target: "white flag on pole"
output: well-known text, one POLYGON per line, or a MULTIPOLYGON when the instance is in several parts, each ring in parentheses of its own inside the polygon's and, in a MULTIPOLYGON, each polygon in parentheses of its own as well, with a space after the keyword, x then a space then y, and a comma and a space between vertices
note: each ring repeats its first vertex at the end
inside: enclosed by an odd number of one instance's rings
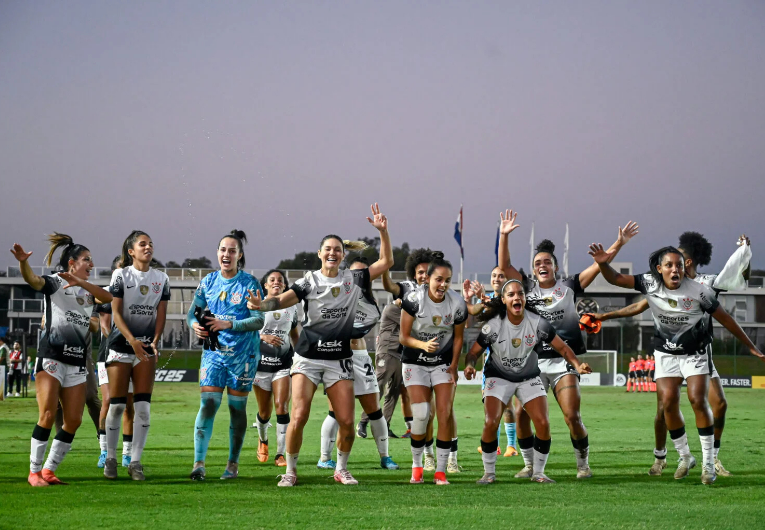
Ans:
POLYGON ((564 277, 569 277, 569 266, 568 268, 569 260, 569 226, 566 222, 566 228, 564 242, 563 267, 564 277))
POLYGON ((535 241, 534 222, 532 222, 530 241, 530 261, 529 270, 527 274, 531 277, 533 276, 533 265, 535 245, 535 241))

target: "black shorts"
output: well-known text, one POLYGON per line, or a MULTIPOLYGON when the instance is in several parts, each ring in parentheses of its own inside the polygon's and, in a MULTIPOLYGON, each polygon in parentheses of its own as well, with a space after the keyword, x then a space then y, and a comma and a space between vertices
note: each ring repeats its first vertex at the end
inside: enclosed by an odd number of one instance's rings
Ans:
POLYGON ((635 371, 630 371, 628 375, 628 378, 630 379, 634 379, 638 376, 637 375, 635 371))
POLYGON ((648 373, 648 377, 652 379, 653 381, 655 374, 655 370, 649 370, 648 373))
POLYGON ((638 370, 637 372, 637 376, 638 378, 642 378, 645 377, 645 371, 643 370, 638 370))

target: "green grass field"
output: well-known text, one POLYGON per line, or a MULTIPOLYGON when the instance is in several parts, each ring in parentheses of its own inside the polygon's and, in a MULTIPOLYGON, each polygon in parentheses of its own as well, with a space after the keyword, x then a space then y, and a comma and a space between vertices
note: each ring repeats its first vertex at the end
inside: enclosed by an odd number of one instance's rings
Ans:
MULTIPOLYGON (((652 461, 655 395, 635 395, 611 388, 584 388, 583 393, 583 418, 590 432, 592 479, 577 482, 574 456, 567 430, 556 404, 551 403, 552 449, 547 472, 558 484, 538 484, 512 477, 523 466, 520 457, 498 458, 498 483, 488 488, 474 484, 483 472, 478 448, 483 418, 479 387, 460 387, 456 398, 462 474, 449 476, 451 486, 408 485, 411 461, 408 440, 391 440, 391 455, 403 467, 399 472, 380 470, 373 440, 356 439, 349 467, 361 484, 351 488, 334 483, 330 472, 316 470, 320 426, 327 409, 323 396, 317 395, 300 459, 298 488, 276 488, 278 469, 272 463, 260 464, 255 457, 257 433, 250 428, 241 460, 241 478, 226 483, 215 478, 223 471, 228 452, 228 413, 221 407, 207 462, 208 480, 199 484, 188 479, 193 457, 192 425, 199 405, 197 384, 158 383, 153 398, 151 431, 143 460, 147 476, 145 484, 129 481, 125 468, 119 468, 120 480, 107 482, 95 465, 99 451, 92 423, 83 423, 69 455, 57 474, 71 486, 36 489, 27 486, 29 439, 38 413, 34 399, 11 398, 0 404, 0 528, 165 528, 176 527, 219 528, 283 528, 311 526, 369 528, 533 527, 538 528, 760 528, 765 526, 765 452, 762 447, 765 411, 760 405, 765 394, 755 390, 729 389, 729 409, 721 459, 733 475, 708 487, 701 485, 699 466, 683 482, 672 479, 676 457, 670 441, 669 467, 661 478, 646 475, 652 461)), ((692 425, 688 431, 692 450, 700 462, 699 442, 692 425)), ((393 424, 394 433, 404 431, 398 409, 393 424)), ((682 400, 686 418, 694 417, 686 399, 682 400)), ((249 413, 251 423, 257 411, 252 397, 249 413)))

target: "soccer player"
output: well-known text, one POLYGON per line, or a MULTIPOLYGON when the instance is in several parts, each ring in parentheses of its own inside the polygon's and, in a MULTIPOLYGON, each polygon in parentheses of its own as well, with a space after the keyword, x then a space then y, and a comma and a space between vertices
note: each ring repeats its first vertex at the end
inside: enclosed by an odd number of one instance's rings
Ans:
POLYGON ((627 388, 626 392, 630 392, 630 385, 632 385, 633 393, 635 392, 637 377, 637 363, 634 357, 630 357, 630 362, 628 368, 628 377, 627 388))
MULTIPOLYGON (((380 312, 370 288, 363 289, 357 306, 351 343, 354 366, 354 393, 368 419, 380 458, 380 468, 397 471, 399 467, 388 454, 388 425, 379 404, 379 387, 372 369, 372 360, 367 351, 364 336, 379 322, 380 312)), ((337 435, 338 425, 330 402, 330 412, 322 425, 321 434, 321 458, 316 467, 323 468, 331 468, 332 460, 328 458, 337 435)), ((351 260, 349 270, 367 269, 369 264, 366 258, 358 256, 351 260)))
POLYGON ((655 391, 654 383, 655 367, 655 361, 653 356, 647 354, 647 375, 646 377, 649 391, 655 391))
POLYGON ((26 252, 20 244, 14 244, 11 252, 18 261, 23 280, 34 289, 44 294, 44 315, 35 371, 39 418, 32 434, 28 483, 35 487, 66 484, 54 475, 57 469, 71 448, 76 431, 81 424, 86 392, 86 372, 87 336, 90 332, 90 320, 96 303, 109 303, 113 297, 109 292, 87 281, 94 266, 90 252, 85 246, 74 243, 70 236, 54 233, 48 238, 51 245, 45 260, 50 267, 56 249, 62 248, 57 266, 58 272, 51 275, 37 276, 27 262, 32 252, 26 252), (63 427, 56 435, 44 467, 43 462, 59 401, 63 404, 63 427))
MULTIPOLYGON (((712 288, 716 296, 723 291, 743 288, 750 271, 751 248, 749 238, 743 235, 738 240, 739 248, 730 256, 723 269, 719 274, 702 274, 697 272, 697 268, 708 264, 711 259, 712 245, 704 236, 696 232, 686 232, 680 235, 678 250, 682 253, 685 260, 685 276, 712 288)), ((715 471, 719 476, 731 476, 718 459, 727 408, 727 401, 718 373, 712 361, 712 371, 708 397, 714 420, 715 471)), ((666 467, 666 444, 667 432, 661 395, 657 394, 657 412, 654 422, 656 446, 654 450, 655 461, 648 473, 652 476, 659 476, 666 467)), ((645 299, 625 308, 604 314, 592 314, 593 318, 604 320, 631 317, 644 312, 649 306, 645 299)), ((655 378, 655 359, 651 355, 649 383, 656 391, 655 378)), ((713 339, 712 323, 708 316, 710 341, 713 339)))
POLYGON ((696 462, 689 449, 684 421, 678 405, 682 381, 686 378, 688 397, 694 411, 703 453, 702 484, 712 484, 716 478, 714 447, 714 428, 712 412, 707 399, 710 376, 712 372, 709 321, 704 314, 709 314, 742 342, 753 355, 765 360, 765 356, 757 348, 732 317, 720 305, 713 290, 707 286, 685 277, 685 256, 675 247, 665 247, 654 252, 649 259, 650 273, 632 276, 617 273, 609 264, 611 256, 598 244, 592 244, 589 251, 607 281, 620 287, 637 290, 645 295, 654 317, 654 346, 658 367, 656 374, 658 393, 662 400, 665 420, 673 443, 680 456, 680 462, 675 475, 676 480, 685 478, 696 462))
POLYGON ((413 459, 411 484, 423 484, 423 455, 431 397, 435 393, 438 428, 436 444, 437 452, 437 464, 434 482, 438 485, 449 485, 445 473, 452 446, 452 423, 454 391, 457 379, 457 368, 463 341, 463 335, 467 313, 467 305, 459 295, 450 289, 452 272, 451 264, 445 260, 441 252, 433 252, 433 259, 427 268, 428 283, 403 294, 400 341, 404 347, 402 357, 405 384, 410 396, 413 415, 411 445, 413 459))
POLYGON ((645 387, 645 362, 640 354, 639 354, 637 358, 636 365, 636 379, 638 392, 642 392, 647 389, 645 387))
MULTIPOLYGON (((258 412, 256 418, 259 440, 257 455, 259 462, 267 462, 269 454, 268 430, 272 407, 276 409, 277 421, 277 450, 274 462, 277 467, 286 467, 285 451, 286 433, 290 420, 288 407, 290 395, 290 379, 289 374, 294 352, 294 346, 298 340, 298 306, 291 307, 265 313, 263 327, 260 333, 260 359, 253 383, 255 394, 258 404, 258 412)), ((282 270, 272 269, 263 276, 261 283, 266 293, 266 300, 281 295, 289 284, 286 275, 282 270)))
POLYGON ((338 268, 346 252, 365 248, 364 243, 345 241, 335 235, 325 236, 320 243, 318 255, 322 263, 321 270, 309 272, 282 294, 269 300, 261 300, 258 295, 248 302, 249 308, 270 311, 293 306, 302 301, 305 309, 305 315, 291 370, 292 380, 291 421, 287 432, 286 451, 287 469, 277 486, 290 487, 297 483, 296 468, 305 425, 309 418, 312 399, 319 383, 323 383, 339 424, 337 465, 334 474, 335 481, 348 485, 358 484, 346 467, 354 439, 354 367, 351 341, 358 302, 363 290, 369 288, 371 281, 379 277, 393 265, 393 257, 388 230, 388 219, 381 213, 378 204, 373 204, 372 209, 373 218, 367 217, 368 222, 378 230, 380 235, 380 259, 365 269, 351 271, 338 268))
MULTIPOLYGON (((498 261, 508 279, 516 279, 527 282, 527 304, 529 308, 550 322, 559 337, 571 347, 576 355, 586 354, 586 347, 579 326, 579 316, 576 309, 576 297, 582 294, 600 272, 595 263, 580 273, 568 278, 556 279, 558 263, 554 253, 555 246, 550 240, 543 240, 537 247, 533 262, 533 272, 535 279, 524 277, 511 264, 507 237, 519 226, 515 222, 518 214, 507 210, 500 218, 500 237, 498 253, 498 261)), ((539 356, 539 364, 545 389, 551 388, 568 425, 577 462, 577 479, 590 478, 592 474, 589 464, 589 448, 588 433, 582 421, 580 410, 579 374, 549 344, 545 344, 543 352, 539 356)), ((638 225, 630 221, 623 229, 619 226, 617 239, 610 249, 609 259, 613 259, 621 248, 638 232, 638 225)), ((531 433, 528 415, 521 409, 516 411, 518 439, 530 439, 531 433)), ((532 462, 526 461, 524 472, 530 476, 533 470, 532 462)))
POLYGON ((107 457, 104 464, 104 476, 109 479, 117 479, 116 449, 123 414, 127 404, 127 397, 131 380, 134 386, 134 417, 132 450, 128 473, 134 481, 145 481, 141 458, 147 439, 150 423, 150 407, 159 344, 165 325, 168 301, 170 297, 169 279, 165 273, 151 267, 153 252, 153 242, 148 234, 135 229, 123 242, 120 261, 111 278, 110 290, 113 296, 112 305, 113 326, 110 333, 106 363, 110 395, 110 403, 105 423, 107 439, 107 457))
MULTIPOLYGON (((223 390, 227 388, 227 398, 230 417, 228 462, 220 479, 224 480, 236 478, 239 472, 238 463, 247 428, 246 405, 260 357, 260 337, 258 331, 264 326, 264 317, 261 312, 247 308, 247 297, 259 296, 263 289, 257 279, 243 270, 245 263, 243 247, 247 240, 244 231, 233 230, 219 240, 217 256, 220 269, 209 274, 201 281, 187 315, 187 323, 194 331, 197 337, 205 341, 200 370, 200 408, 196 418, 194 444, 195 452, 193 469, 189 477, 193 480, 206 480, 205 461, 216 415, 222 400, 223 390)), ((285 313, 285 318, 292 315, 285 313)))
POLYGON ((581 373, 591 373, 589 366, 579 361, 571 349, 558 337, 549 322, 533 313, 527 314, 524 308, 526 303, 523 285, 520 280, 508 280, 502 289, 503 294, 489 302, 479 318, 485 323, 476 342, 471 348, 466 359, 465 377, 469 380, 474 376, 476 359, 487 348, 491 349, 484 366, 486 381, 484 396, 485 422, 481 440, 484 476, 476 482, 485 486, 495 481, 496 450, 499 442, 495 437, 500 419, 512 396, 516 396, 534 424, 536 434, 530 441, 530 447, 524 442, 524 458, 531 458, 533 462, 532 482, 554 482, 544 474, 551 443, 546 395, 546 391, 541 380, 537 356, 543 349, 545 343, 550 345, 581 373))

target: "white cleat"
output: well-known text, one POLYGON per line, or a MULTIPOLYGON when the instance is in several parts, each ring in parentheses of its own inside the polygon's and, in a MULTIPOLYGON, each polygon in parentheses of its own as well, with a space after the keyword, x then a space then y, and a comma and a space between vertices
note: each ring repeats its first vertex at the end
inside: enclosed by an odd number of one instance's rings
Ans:
POLYGON ((691 455, 688 457, 680 459, 678 467, 674 475, 674 479, 682 479, 688 476, 690 470, 696 466, 696 459, 691 455))
POLYGON ((539 483, 555 483, 555 481, 546 476, 544 473, 539 473, 531 476, 531 481, 539 483))
POLYGON ((718 460, 716 457, 714 466, 716 474, 725 477, 732 476, 732 473, 725 469, 719 459, 718 460))
POLYGON ((525 467, 515 475, 515 478, 531 478, 533 474, 533 467, 530 465, 525 465, 525 467))
POLYGON ((358 485, 358 481, 354 478, 348 470, 336 470, 334 474, 334 480, 343 484, 344 485, 358 485))
POLYGON ((702 469, 701 479, 702 483, 706 485, 710 485, 714 483, 716 479, 715 465, 709 464, 711 465, 704 465, 702 469))
POLYGON ((582 479, 591 478, 592 476, 592 472, 589 466, 585 466, 583 467, 578 467, 577 470, 577 479, 582 479))
POLYGON ((446 472, 450 474, 461 473, 462 469, 461 466, 458 465, 457 461, 451 460, 450 459, 447 463, 447 467, 446 472))
POLYGON ((654 463, 651 467, 648 473, 649 476, 661 476, 662 472, 667 466, 666 458, 664 459, 660 459, 656 458, 654 463))
POLYGON ((425 454, 424 459, 424 463, 423 470, 426 471, 430 472, 435 471, 436 467, 435 458, 431 455, 425 454))
POLYGON ((280 487, 291 487, 297 485, 297 477, 295 472, 288 472, 284 474, 279 476, 280 480, 277 486, 280 487))
POLYGON ((482 485, 489 485, 494 483, 496 478, 495 474, 489 473, 484 473, 484 474, 481 479, 477 480, 475 484, 482 485))

